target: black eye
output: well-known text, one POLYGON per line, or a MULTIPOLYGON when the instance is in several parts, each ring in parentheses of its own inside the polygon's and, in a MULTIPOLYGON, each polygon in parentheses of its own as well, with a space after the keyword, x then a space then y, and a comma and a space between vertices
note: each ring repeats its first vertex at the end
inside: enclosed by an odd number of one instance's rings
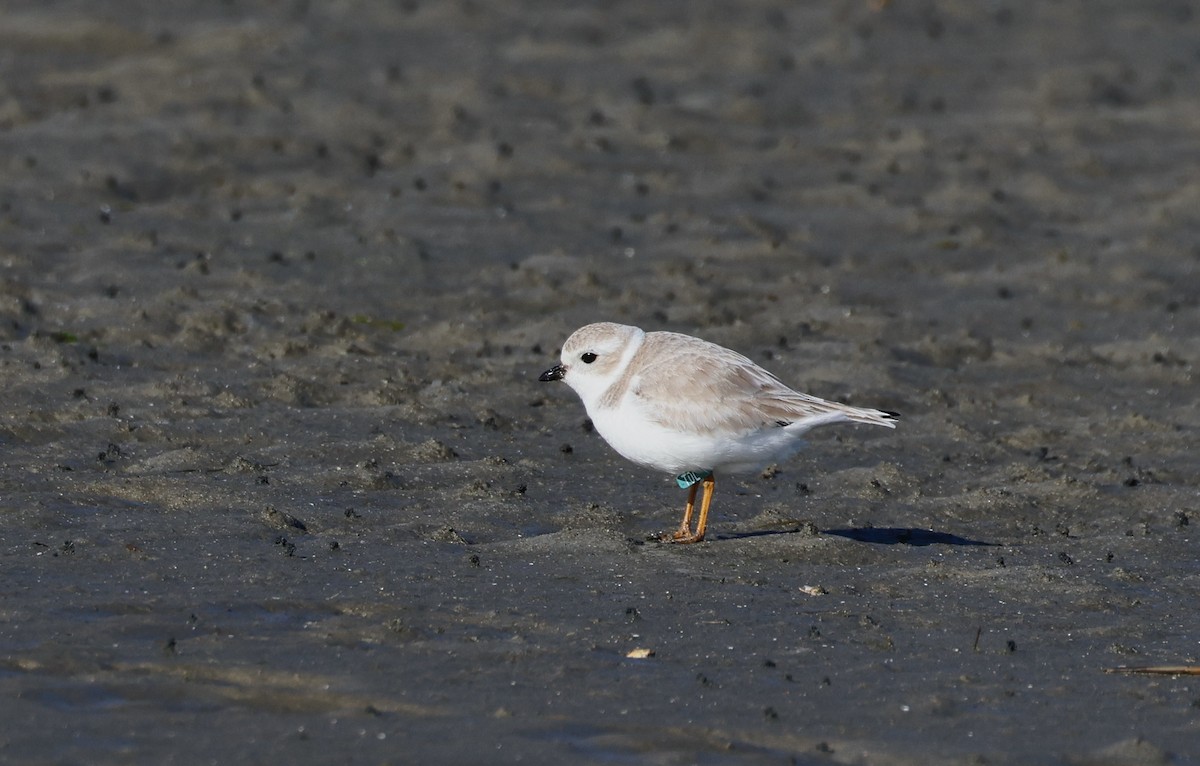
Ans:
POLYGON ((597 354, 590 352, 586 352, 581 355, 580 359, 586 364, 590 364, 594 362, 597 358, 597 354))

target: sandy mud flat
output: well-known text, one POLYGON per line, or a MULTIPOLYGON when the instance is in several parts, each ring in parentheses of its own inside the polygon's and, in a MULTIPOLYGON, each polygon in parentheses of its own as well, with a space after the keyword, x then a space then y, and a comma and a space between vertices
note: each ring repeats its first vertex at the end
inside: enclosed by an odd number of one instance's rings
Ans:
POLYGON ((1187 764, 1200 762, 1200 677, 1107 673, 1118 666, 1199 665, 1200 394, 1200 12, 1187 2, 655 3, 227 3, 6 2, 0 30, 0 757, 7 763, 418 763, 1187 764), (849 426, 814 432, 808 451, 759 475, 719 482, 707 543, 663 546, 653 536, 677 523, 685 492, 611 453, 567 387, 536 382, 572 329, 598 319, 695 334, 743 352, 804 392, 904 414, 897 431, 849 426))

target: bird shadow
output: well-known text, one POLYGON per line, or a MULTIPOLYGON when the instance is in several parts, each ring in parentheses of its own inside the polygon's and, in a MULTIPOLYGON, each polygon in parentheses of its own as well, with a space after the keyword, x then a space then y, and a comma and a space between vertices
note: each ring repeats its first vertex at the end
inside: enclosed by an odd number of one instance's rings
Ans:
POLYGON ((862 527, 860 528, 834 529, 823 530, 820 534, 843 537, 860 542, 887 545, 902 545, 917 546, 940 545, 971 546, 994 546, 998 543, 972 539, 953 534, 917 528, 878 527, 862 527))

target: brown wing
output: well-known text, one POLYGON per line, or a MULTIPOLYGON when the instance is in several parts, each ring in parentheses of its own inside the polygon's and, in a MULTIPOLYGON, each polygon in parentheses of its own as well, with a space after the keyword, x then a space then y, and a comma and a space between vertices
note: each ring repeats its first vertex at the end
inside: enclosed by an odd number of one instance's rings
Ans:
POLYGON ((739 433, 774 426, 782 427, 805 419, 816 418, 829 422, 845 419, 877 422, 884 414, 827 401, 791 390, 777 378, 742 355, 720 346, 688 336, 671 333, 649 333, 630 367, 627 385, 633 400, 640 403, 647 418, 664 425, 702 432, 717 430, 739 433))

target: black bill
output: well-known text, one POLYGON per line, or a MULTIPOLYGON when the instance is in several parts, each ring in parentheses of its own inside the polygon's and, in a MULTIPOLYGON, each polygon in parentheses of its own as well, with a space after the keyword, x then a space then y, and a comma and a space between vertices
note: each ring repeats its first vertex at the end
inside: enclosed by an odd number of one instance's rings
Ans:
POLYGON ((542 373, 539 377, 539 381, 545 382, 561 380, 565 376, 566 368, 561 364, 559 364, 542 373))

